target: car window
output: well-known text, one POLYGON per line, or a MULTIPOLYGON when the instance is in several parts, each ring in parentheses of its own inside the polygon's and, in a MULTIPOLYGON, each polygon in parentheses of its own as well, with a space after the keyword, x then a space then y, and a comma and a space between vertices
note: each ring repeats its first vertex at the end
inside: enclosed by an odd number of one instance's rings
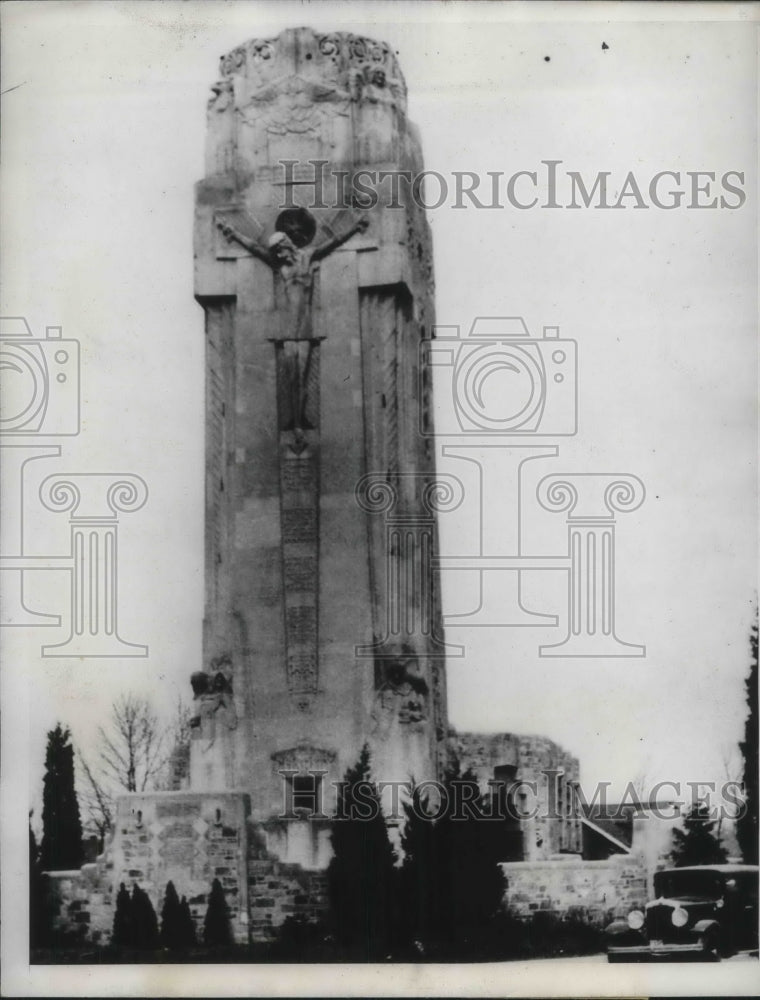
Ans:
POLYGON ((724 892, 723 881, 720 875, 714 872, 706 871, 673 870, 655 874, 655 893, 658 898, 666 897, 677 898, 701 898, 718 899, 724 892))

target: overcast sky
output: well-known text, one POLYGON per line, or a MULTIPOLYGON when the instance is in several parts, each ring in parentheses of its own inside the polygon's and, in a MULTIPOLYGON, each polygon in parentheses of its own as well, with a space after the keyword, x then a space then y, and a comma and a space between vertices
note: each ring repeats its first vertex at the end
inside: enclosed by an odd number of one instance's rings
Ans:
MULTIPOLYGON (((537 513, 532 498, 536 477, 553 471, 632 473, 648 490, 643 507, 618 519, 618 635, 648 648, 645 659, 541 659, 538 645, 559 641, 561 630, 546 628, 450 628, 447 637, 467 650, 449 669, 450 721, 459 728, 544 734, 580 757, 583 785, 607 779, 620 788, 631 777, 721 779, 724 753, 741 735, 749 627, 756 588, 756 146, 754 34, 745 23, 634 23, 581 20, 571 5, 565 22, 543 20, 548 10, 491 6, 192 4, 9 4, 3 14, 3 315, 25 315, 38 336, 51 324, 82 344, 82 433, 63 442, 63 457, 33 463, 25 508, 29 552, 58 555, 68 549, 67 515, 45 513, 34 502, 38 482, 52 472, 134 472, 146 479, 151 495, 144 509, 120 520, 120 629, 123 639, 149 645, 147 659, 42 659, 39 645, 62 638, 59 630, 4 630, 6 689, 22 711, 4 714, 13 758, 29 760, 36 781, 47 729, 61 718, 85 744, 116 692, 145 690, 164 707, 189 691, 189 674, 200 667, 203 588, 203 318, 192 292, 193 184, 202 177, 206 98, 221 55, 247 39, 301 24, 359 32, 388 42, 396 49, 408 84, 410 117, 421 129, 426 166, 441 173, 534 170, 547 158, 589 178, 608 170, 615 193, 631 170, 644 189, 658 171, 685 171, 744 172, 746 201, 739 209, 617 210, 454 210, 450 202, 429 214, 434 236, 438 323, 468 327, 476 315, 523 315, 532 334, 555 324, 579 349, 579 433, 561 442, 559 457, 535 462, 525 502, 526 553, 562 555, 566 541, 563 515, 537 513)), ((441 521, 442 552, 464 554, 478 507, 470 492, 462 511, 441 521)), ((563 612, 562 573, 525 581, 526 600, 533 611, 563 612)), ((29 594, 34 608, 65 614, 67 595, 62 574, 48 574, 29 594)), ((462 613, 474 604, 473 578, 444 578, 445 610, 462 613)), ((485 499, 512 525, 515 497, 496 489, 485 499)), ((439 468, 465 477, 464 464, 447 458, 439 468)), ((438 380, 439 406, 446 408, 446 382, 438 380)))

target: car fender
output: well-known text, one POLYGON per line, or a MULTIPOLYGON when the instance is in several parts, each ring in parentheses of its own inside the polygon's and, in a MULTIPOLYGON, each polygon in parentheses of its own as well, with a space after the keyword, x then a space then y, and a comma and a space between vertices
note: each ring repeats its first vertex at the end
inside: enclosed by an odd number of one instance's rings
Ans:
POLYGON ((693 929, 696 934, 703 935, 708 932, 713 928, 715 928, 716 932, 721 928, 719 922, 714 919, 704 919, 699 921, 695 924, 693 929))
POLYGON ((626 921, 622 920, 615 920, 605 928, 604 934, 611 936, 616 936, 626 932, 630 933, 631 929, 626 921))

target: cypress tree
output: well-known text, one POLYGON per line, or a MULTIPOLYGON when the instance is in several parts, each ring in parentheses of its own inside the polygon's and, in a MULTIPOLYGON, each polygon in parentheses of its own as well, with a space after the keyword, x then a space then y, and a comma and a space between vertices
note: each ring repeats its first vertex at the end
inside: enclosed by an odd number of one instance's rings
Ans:
POLYGON ((737 820, 736 833, 744 862, 750 864, 758 864, 758 800, 760 776, 758 770, 758 755, 759 751, 758 732, 758 620, 756 607, 755 618, 750 635, 750 669, 745 684, 748 712, 745 723, 744 739, 739 743, 743 761, 743 777, 746 811, 737 820))
POLYGON ((214 878, 208 900, 208 904, 204 922, 204 944, 209 947, 220 947, 232 944, 232 936, 229 913, 223 889, 219 880, 214 878))
POLYGON ((418 786, 413 785, 409 799, 403 806, 405 815, 401 838, 404 859, 400 873, 400 912, 403 939, 419 954, 427 951, 434 937, 433 929, 438 919, 438 899, 441 887, 435 876, 436 868, 436 857, 435 826, 418 786))
POLYGON ((179 922, 179 942, 181 948, 192 948, 197 944, 195 926, 187 899, 183 894, 180 905, 179 922))
POLYGON ((83 861, 82 832, 79 808, 74 785, 74 751, 70 741, 70 731, 59 723, 48 733, 43 784, 43 833, 40 858, 41 870, 66 870, 79 868, 83 861))
POLYGON ((161 917, 160 942, 163 947, 172 950, 182 947, 181 934, 182 929, 181 924, 182 917, 181 912, 181 905, 173 882, 169 881, 166 888, 161 917))
POLYGON ((684 867, 694 865, 709 865, 726 863, 727 857, 726 852, 713 832, 716 821, 709 818, 709 807, 703 803, 696 803, 684 819, 684 830, 674 829, 671 856, 672 863, 677 867, 684 867))
POLYGON ((157 949, 159 942, 158 923, 155 911, 148 894, 135 883, 133 889, 131 901, 131 912, 134 946, 141 949, 157 949))
POLYGON ((441 832, 446 842, 446 849, 438 852, 447 862, 451 913, 455 914, 455 936, 464 956, 471 956, 489 949, 488 937, 494 918, 502 904, 505 886, 504 876, 498 864, 503 858, 503 845, 504 823, 491 817, 493 803, 486 794, 481 796, 477 779, 473 772, 469 770, 456 779, 461 815, 457 815, 453 806, 441 822, 441 832))
POLYGON ((132 916, 132 901, 123 881, 117 893, 111 940, 111 944, 117 947, 133 947, 135 939, 132 916))
POLYGON ((332 824, 331 836, 333 855, 327 871, 331 921, 336 940, 351 961, 369 961, 385 959, 394 943, 394 892, 396 888, 395 854, 391 846, 377 788, 370 778, 370 751, 365 743, 356 766, 347 771, 339 792, 337 817, 332 824))
POLYGON ((405 855, 402 871, 402 911, 406 916, 408 930, 417 950, 449 961, 478 957, 489 957, 494 947, 494 919, 501 905, 504 891, 504 877, 497 864, 502 858, 504 823, 491 817, 493 803, 480 793, 476 776, 469 771, 462 775, 455 760, 451 765, 443 782, 443 799, 434 811, 433 819, 415 788, 410 802, 405 805, 406 821, 402 839, 405 855))

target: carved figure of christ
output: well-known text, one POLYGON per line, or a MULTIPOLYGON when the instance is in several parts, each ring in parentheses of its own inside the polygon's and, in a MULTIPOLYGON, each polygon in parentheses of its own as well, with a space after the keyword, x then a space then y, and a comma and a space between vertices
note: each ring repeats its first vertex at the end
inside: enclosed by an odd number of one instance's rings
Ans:
MULTIPOLYGON (((357 232, 365 231, 368 226, 368 219, 363 216, 355 220, 345 231, 311 247, 312 232, 295 210, 292 217, 282 222, 282 229, 275 232, 265 244, 238 231, 226 218, 217 218, 217 225, 227 239, 235 241, 271 268, 283 293, 285 309, 290 320, 289 339, 298 340, 311 338, 312 324, 312 312, 315 266, 336 249, 346 242, 357 232)), ((305 210, 300 210, 314 227, 314 222, 305 210)))

